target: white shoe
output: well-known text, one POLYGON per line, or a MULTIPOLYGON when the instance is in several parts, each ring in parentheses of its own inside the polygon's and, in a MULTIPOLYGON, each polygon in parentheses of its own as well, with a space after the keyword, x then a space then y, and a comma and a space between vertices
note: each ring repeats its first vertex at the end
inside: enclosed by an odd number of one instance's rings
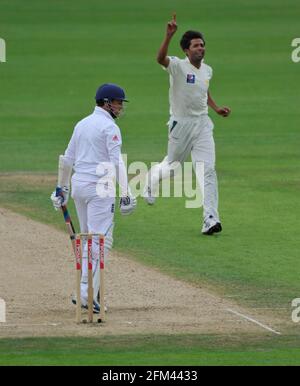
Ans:
POLYGON ((218 233, 222 231, 222 228, 221 223, 215 220, 214 220, 212 216, 208 216, 210 217, 203 221, 205 222, 204 223, 202 229, 202 234, 207 235, 211 235, 214 233, 218 233))
POLYGON ((144 189, 143 196, 145 200, 148 204, 149 205, 154 205, 156 197, 153 195, 151 190, 150 186, 146 185, 144 189))
MULTIPOLYGON (((100 307, 99 303, 94 300, 93 303, 93 313, 95 314, 99 314, 100 312, 100 307)), ((76 297, 73 293, 71 296, 71 300, 72 304, 76 305, 77 303, 76 297)), ((81 307, 84 309, 88 309, 87 301, 81 303, 81 307)), ((104 307, 105 312, 109 311, 108 310, 108 308, 106 304, 104 307)))
MULTIPOLYGON (((100 304, 94 300, 93 303, 94 314, 95 313, 100 313, 100 304)), ((104 306, 104 311, 107 312, 108 310, 108 308, 106 304, 104 306)))

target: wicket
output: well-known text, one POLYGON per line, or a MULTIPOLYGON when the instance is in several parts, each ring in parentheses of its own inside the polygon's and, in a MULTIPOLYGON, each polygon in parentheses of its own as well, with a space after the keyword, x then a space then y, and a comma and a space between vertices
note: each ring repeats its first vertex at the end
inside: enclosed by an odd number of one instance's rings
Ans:
POLYGON ((81 295, 81 286, 82 264, 82 240, 87 240, 88 266, 88 322, 91 323, 93 322, 93 299, 94 295, 93 284, 92 252, 92 246, 93 238, 97 237, 99 241, 99 245, 100 285, 100 317, 97 321, 102 323, 105 319, 104 289, 104 237, 102 234, 94 233, 80 233, 76 234, 75 245, 76 267, 76 296, 77 300, 76 305, 76 322, 81 324, 82 318, 81 295))

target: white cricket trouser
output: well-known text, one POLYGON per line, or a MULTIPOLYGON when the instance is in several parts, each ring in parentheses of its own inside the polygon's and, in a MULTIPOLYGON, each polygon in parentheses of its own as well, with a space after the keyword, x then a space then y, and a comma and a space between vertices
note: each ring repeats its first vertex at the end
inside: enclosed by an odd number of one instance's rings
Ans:
MULTIPOLYGON (((111 249, 113 241, 113 223, 115 202, 115 198, 101 198, 97 195, 96 188, 96 183, 79 181, 74 178, 75 174, 72 178, 72 197, 74 200, 80 226, 81 233, 100 233, 105 235, 105 249, 104 254, 105 264, 107 263, 109 250, 111 249)), ((100 275, 99 270, 100 266, 99 261, 99 239, 95 238, 94 237, 92 245, 93 269, 93 277, 94 299, 96 302, 100 286, 100 275)), ((87 243, 83 242, 82 263, 81 294, 82 304, 87 304, 88 292, 87 243)))
MULTIPOLYGON (((178 162, 183 163, 191 153, 194 170, 196 162, 204 162, 204 190, 203 213, 204 220, 212 215, 214 220, 219 222, 218 203, 218 190, 217 177, 215 169, 215 144, 213 136, 213 130, 214 126, 212 121, 207 114, 194 119, 186 119, 171 117, 169 123, 168 154, 161 163, 152 167, 146 178, 150 182, 151 190, 155 192, 160 181, 169 176, 172 168, 172 162, 178 162)), ((199 179, 198 184, 201 186, 199 179)))

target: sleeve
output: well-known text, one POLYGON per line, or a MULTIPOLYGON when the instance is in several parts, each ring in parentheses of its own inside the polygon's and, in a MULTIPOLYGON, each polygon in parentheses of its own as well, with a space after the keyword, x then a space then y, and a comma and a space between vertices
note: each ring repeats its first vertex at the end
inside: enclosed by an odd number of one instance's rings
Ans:
POLYGON ((115 147, 120 147, 121 149, 122 141, 121 134, 120 130, 118 126, 114 124, 113 124, 109 126, 108 127, 106 131, 106 145, 109 155, 115 147))
POLYGON ((211 80, 213 75, 213 71, 211 67, 209 65, 208 68, 208 79, 211 80))
POLYGON ((116 178, 118 183, 120 187, 121 196, 126 197, 129 193, 128 181, 126 168, 121 154, 121 149, 122 141, 119 127, 115 125, 108 128, 107 133, 106 143, 110 161, 115 167, 116 171, 116 178))
POLYGON ((177 57, 172 56, 168 56, 169 60, 169 64, 167 68, 163 67, 170 75, 175 76, 178 71, 180 63, 180 59, 177 57))

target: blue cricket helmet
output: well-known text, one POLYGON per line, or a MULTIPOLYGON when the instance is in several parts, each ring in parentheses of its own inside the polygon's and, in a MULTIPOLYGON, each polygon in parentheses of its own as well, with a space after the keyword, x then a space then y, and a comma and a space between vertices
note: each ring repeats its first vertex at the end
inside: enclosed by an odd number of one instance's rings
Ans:
POLYGON ((109 83, 108 83, 101 85, 98 89, 95 98, 96 101, 103 100, 110 100, 108 101, 115 100, 120 100, 125 102, 129 101, 126 99, 124 90, 122 88, 115 84, 109 83))

